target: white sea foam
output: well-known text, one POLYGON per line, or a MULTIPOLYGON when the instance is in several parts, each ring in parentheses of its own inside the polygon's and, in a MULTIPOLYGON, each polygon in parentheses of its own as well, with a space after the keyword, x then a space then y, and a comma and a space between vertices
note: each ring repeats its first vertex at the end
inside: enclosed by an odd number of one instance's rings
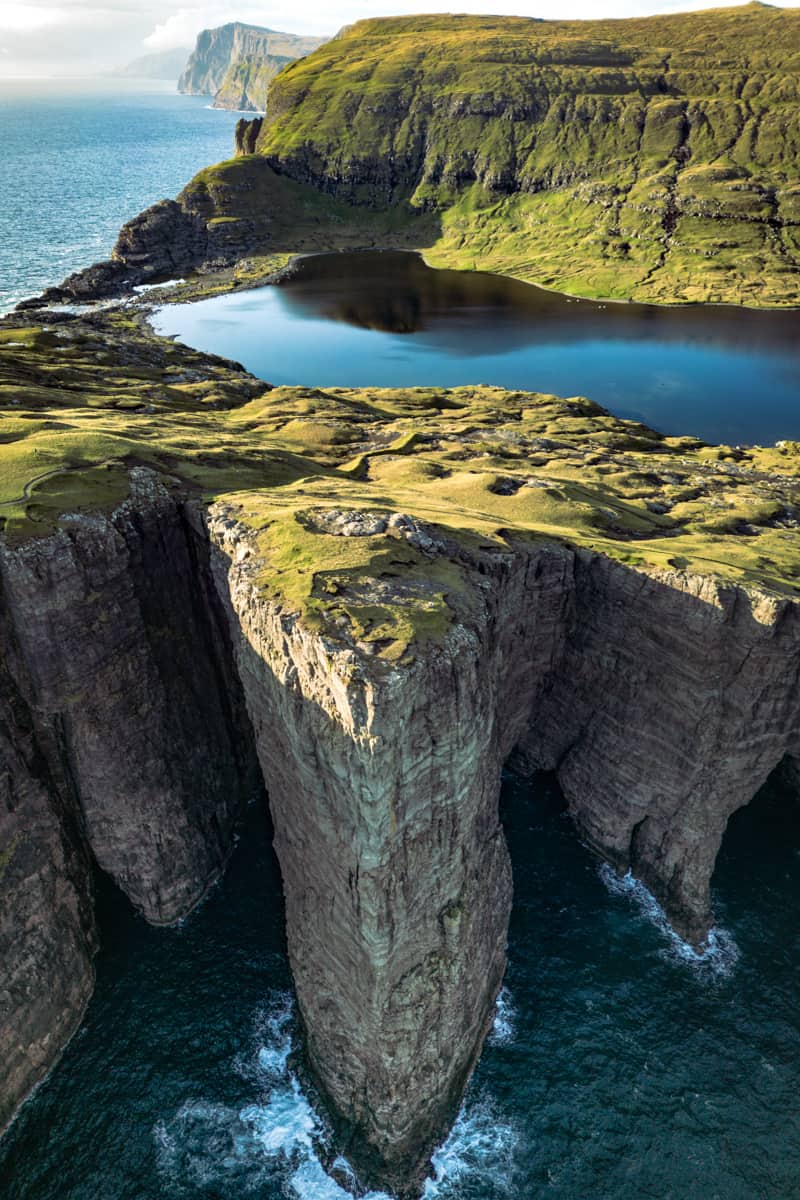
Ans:
MULTIPOLYGON (((286 993, 274 996, 255 1016, 255 1038, 248 1052, 238 1056, 234 1064, 240 1076, 258 1087, 264 1099, 240 1107, 203 1100, 187 1100, 169 1120, 158 1121, 153 1132, 159 1169, 176 1195, 191 1197, 200 1186, 226 1194, 247 1196, 260 1194, 269 1183, 298 1200, 351 1200, 353 1193, 341 1183, 358 1184, 354 1171, 343 1157, 335 1158, 330 1175, 322 1164, 327 1138, 324 1126, 289 1067, 294 1016, 292 996, 286 993)), ((423 1189, 425 1200, 461 1200, 465 1195, 498 1198, 508 1194, 511 1161, 518 1137, 512 1126, 502 1121, 486 1099, 466 1103, 445 1143, 433 1155, 433 1174, 423 1189)), ((513 1004, 506 988, 500 994, 492 1039, 504 1044, 513 1038, 513 1004)), ((384 1192, 363 1193, 363 1200, 392 1200, 384 1192)))
POLYGON ((511 1194, 511 1180, 514 1152, 518 1142, 518 1134, 513 1125, 502 1120, 486 1099, 467 1102, 459 1115, 447 1140, 433 1155, 433 1176, 426 1181, 423 1193, 424 1200, 461 1200, 466 1191, 477 1198, 498 1197, 511 1194))
POLYGON ((628 871, 624 876, 620 876, 606 863, 599 868, 600 879, 612 895, 625 897, 633 902, 644 917, 652 922, 667 939, 671 956, 691 965, 707 969, 717 976, 727 976, 732 972, 739 957, 739 951, 731 934, 722 927, 713 927, 708 935, 705 947, 698 951, 679 936, 670 924, 664 910, 650 891, 628 871))
POLYGON ((515 1038, 515 1021, 516 1013, 511 994, 508 988, 504 986, 499 993, 496 1003, 496 1010, 494 1023, 488 1039, 489 1044, 493 1046, 505 1046, 511 1044, 515 1038))

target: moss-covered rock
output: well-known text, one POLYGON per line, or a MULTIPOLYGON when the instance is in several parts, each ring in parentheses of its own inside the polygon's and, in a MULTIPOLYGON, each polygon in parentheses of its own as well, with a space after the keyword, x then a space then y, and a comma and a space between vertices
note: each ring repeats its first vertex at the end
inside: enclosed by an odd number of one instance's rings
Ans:
POLYGON ((692 571, 787 595, 800 595, 800 457, 793 442, 770 448, 709 447, 693 438, 667 438, 638 423, 618 419, 590 401, 487 387, 384 389, 270 388, 235 365, 156 337, 129 314, 114 311, 92 318, 71 318, 49 328, 12 321, 0 326, 0 520, 6 540, 17 542, 48 533, 76 514, 116 508, 128 496, 130 467, 150 467, 178 494, 228 501, 253 529, 265 567, 260 584, 318 628, 349 629, 353 637, 389 657, 403 656, 417 643, 440 637, 452 619, 451 597, 458 592, 461 552, 531 539, 583 547, 642 569, 692 571), (361 536, 349 536, 363 513, 361 536))

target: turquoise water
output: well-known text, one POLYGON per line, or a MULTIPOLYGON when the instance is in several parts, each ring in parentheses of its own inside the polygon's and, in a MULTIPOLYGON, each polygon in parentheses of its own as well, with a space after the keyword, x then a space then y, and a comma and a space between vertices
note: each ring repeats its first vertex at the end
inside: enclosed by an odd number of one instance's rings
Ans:
MULTIPOLYGON (((800 1033, 796 995, 800 950, 800 813, 795 802, 774 784, 731 820, 713 882, 721 951, 708 963, 693 962, 654 916, 644 897, 612 885, 577 840, 556 787, 546 777, 530 783, 508 776, 501 801, 516 877, 507 980, 499 1017, 453 1132, 437 1156, 426 1200, 793 1200, 800 1195, 800 1033)), ((149 928, 107 882, 101 889, 102 948, 96 990, 81 1031, 0 1144, 2 1195, 9 1200, 344 1200, 346 1194, 325 1174, 315 1148, 326 1143, 325 1129, 291 1074, 289 1056, 295 1033, 278 876, 260 806, 251 806, 230 871, 199 910, 176 929, 149 928)))
POLYGON ((638 419, 669 434, 692 434, 712 442, 759 445, 800 438, 800 312, 767 313, 718 307, 674 309, 577 301, 511 280, 482 274, 431 270, 415 254, 376 253, 316 255, 305 259, 283 284, 159 310, 154 323, 159 331, 175 335, 192 346, 238 360, 259 377, 274 383, 316 386, 452 386, 482 382, 515 389, 588 396, 617 414, 638 419))
POLYGON ((0 313, 10 310, 17 301, 60 282, 67 274, 109 255, 121 225, 151 203, 176 194, 199 168, 231 155, 236 114, 209 109, 207 97, 178 96, 169 83, 118 79, 90 81, 0 80, 0 130, 2 134, 2 169, 0 173, 0 313))

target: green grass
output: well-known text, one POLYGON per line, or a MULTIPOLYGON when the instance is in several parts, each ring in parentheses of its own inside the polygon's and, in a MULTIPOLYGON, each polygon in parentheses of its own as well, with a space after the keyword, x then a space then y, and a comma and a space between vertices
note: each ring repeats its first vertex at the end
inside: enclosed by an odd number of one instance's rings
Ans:
POLYGON ((91 320, 72 319, 53 331, 13 322, 0 327, 0 526, 12 545, 53 532, 76 514, 114 509, 129 495, 129 468, 147 465, 177 494, 228 503, 259 543, 259 584, 317 628, 350 634, 391 660, 438 638, 470 601, 457 549, 534 540, 584 547, 643 569, 688 570, 787 596, 800 596, 800 532, 793 520, 800 507, 800 444, 746 449, 706 446, 692 438, 665 438, 640 424, 615 418, 588 400, 481 387, 384 389, 270 388, 230 365, 155 336, 128 316, 111 312, 91 320), (333 508, 411 514, 447 545, 446 553, 429 556, 391 533, 349 539, 318 531, 314 514, 333 508), (120 396, 137 403, 120 408, 120 396))
POLYGON ((273 81, 257 154, 202 171, 182 193, 183 203, 209 220, 241 220, 244 243, 257 254, 376 245, 404 245, 422 250, 433 265, 494 271, 580 295, 672 303, 711 301, 759 305, 800 305, 800 12, 753 4, 737 8, 623 21, 565 22, 493 17, 420 16, 361 21, 302 61, 289 64, 273 81))

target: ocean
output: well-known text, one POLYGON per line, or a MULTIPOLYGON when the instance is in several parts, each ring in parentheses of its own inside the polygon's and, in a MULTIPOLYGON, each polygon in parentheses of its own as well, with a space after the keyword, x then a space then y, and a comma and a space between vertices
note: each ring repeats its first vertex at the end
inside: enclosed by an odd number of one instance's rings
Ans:
POLYGON ((205 165, 231 156, 237 114, 211 109, 209 97, 179 96, 169 82, 116 79, 60 81, 28 79, 0 81, 0 132, 2 136, 2 169, 0 173, 0 313, 9 311, 19 300, 60 282, 71 272, 108 256, 122 224, 153 202, 173 196, 205 165))

